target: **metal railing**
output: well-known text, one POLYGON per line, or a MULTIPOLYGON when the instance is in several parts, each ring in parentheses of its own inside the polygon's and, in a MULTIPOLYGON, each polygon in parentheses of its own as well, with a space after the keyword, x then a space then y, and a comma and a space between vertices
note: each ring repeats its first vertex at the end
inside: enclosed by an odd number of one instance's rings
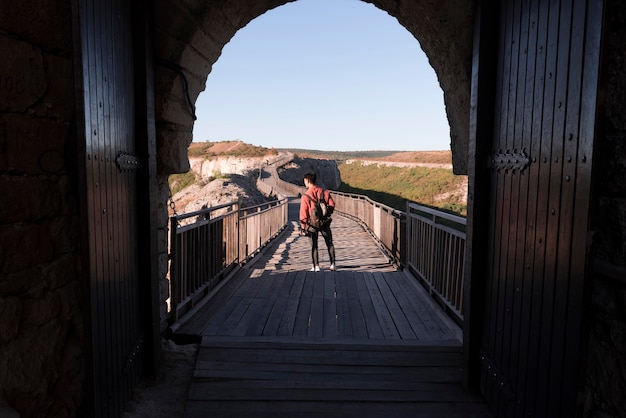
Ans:
MULTIPOLYGON (((171 321, 175 322, 201 300, 236 267, 250 259, 283 230, 288 225, 288 214, 287 199, 240 209, 237 201, 191 213, 171 217, 170 238, 170 251, 171 321)), ((460 324, 463 320, 463 285, 465 250, 465 218, 447 213, 411 202, 407 203, 407 211, 403 212, 374 201, 365 196, 331 191, 338 213, 357 220, 370 232, 393 263, 402 268, 406 266, 435 299, 446 309, 452 318, 460 324)))
POLYGON ((410 202, 407 205, 406 217, 407 255, 407 266, 430 293, 434 297, 447 309, 449 314, 457 323, 461 324, 463 320, 463 284, 465 257, 466 233, 466 218, 450 214, 434 209, 410 202))
POLYGON ((287 199, 240 209, 240 204, 236 201, 190 213, 172 216, 170 222, 170 321, 175 322, 183 315, 190 310, 236 267, 249 259, 287 226, 287 199))
POLYGON ((336 206, 335 210, 354 219, 360 221, 379 243, 383 248, 394 264, 400 267, 404 265, 405 261, 405 236, 406 228, 404 227, 405 217, 404 212, 397 210, 385 205, 372 200, 366 196, 332 191, 332 196, 336 206))

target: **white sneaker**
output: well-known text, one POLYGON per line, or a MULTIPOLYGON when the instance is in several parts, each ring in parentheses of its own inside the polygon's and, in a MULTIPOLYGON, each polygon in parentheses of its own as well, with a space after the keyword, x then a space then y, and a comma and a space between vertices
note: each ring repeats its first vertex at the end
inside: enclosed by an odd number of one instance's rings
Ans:
POLYGON ((313 272, 320 272, 320 268, 319 266, 315 266, 313 267, 308 271, 313 272))
POLYGON ((335 271, 336 269, 336 267, 334 263, 332 263, 329 268, 330 271, 335 271))

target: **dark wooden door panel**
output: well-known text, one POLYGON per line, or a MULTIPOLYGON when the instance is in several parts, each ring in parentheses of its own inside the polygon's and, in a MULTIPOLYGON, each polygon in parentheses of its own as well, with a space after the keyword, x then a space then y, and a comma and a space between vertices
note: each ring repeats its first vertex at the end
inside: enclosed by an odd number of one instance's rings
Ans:
POLYGON ((593 142, 602 13, 602 2, 587 0, 509 0, 501 4, 491 164, 490 221, 485 296, 481 386, 485 396, 499 416, 573 416, 575 410, 577 366, 581 323, 591 159, 593 142))
POLYGON ((129 163, 135 154, 134 75, 131 24, 131 4, 123 0, 87 0, 79 2, 85 145, 84 163, 86 216, 88 225, 86 244, 89 252, 87 264, 89 269, 89 311, 91 318, 88 325, 91 336, 92 413, 98 416, 120 416, 141 371, 140 349, 143 339, 139 308, 137 209, 136 172, 129 163))

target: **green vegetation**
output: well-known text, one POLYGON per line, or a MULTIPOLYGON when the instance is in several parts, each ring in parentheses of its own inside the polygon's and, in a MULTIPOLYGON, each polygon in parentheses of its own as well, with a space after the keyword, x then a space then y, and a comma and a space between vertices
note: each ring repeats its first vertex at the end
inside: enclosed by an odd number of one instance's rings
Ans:
POLYGON ((218 170, 214 170, 212 173, 212 175, 209 179, 209 181, 211 181, 215 179, 230 179, 231 175, 229 173, 225 174, 218 170))
POLYGON ((176 174, 170 175, 168 180, 172 196, 187 187, 200 181, 200 177, 192 171, 181 174, 176 174))
POLYGON ((280 151, 284 151, 291 152, 300 157, 307 158, 318 158, 329 159, 339 161, 344 161, 350 159, 373 159, 386 157, 394 154, 400 151, 329 151, 315 150, 293 149, 280 149, 280 151))
POLYGON ((315 150, 293 149, 278 149, 281 151, 293 152, 296 156, 304 158, 315 158, 335 160, 339 163, 352 159, 375 160, 415 163, 446 164, 452 164, 452 158, 451 151, 355 151, 331 151, 315 150))
POLYGON ((258 147, 251 145, 245 144, 242 146, 238 147, 231 151, 219 155, 228 155, 242 157, 260 157, 268 155, 276 155, 279 153, 274 149, 262 147, 258 147))
POLYGON ((212 151, 211 153, 210 148, 215 144, 211 142, 204 142, 202 143, 192 143, 188 149, 188 153, 189 157, 212 157, 216 155, 212 151))
POLYGON ((346 164, 338 164, 342 180, 342 184, 339 191, 365 195, 379 202, 402 211, 406 210, 406 204, 407 200, 449 211, 466 217, 466 206, 464 202, 450 200, 439 202, 435 201, 435 197, 458 188, 464 179, 460 176, 456 176, 449 169, 437 169, 420 167, 408 168, 372 165, 365 165, 358 163, 346 164))
MULTIPOLYGON (((434 164, 451 164, 451 151, 421 151, 417 152, 387 151, 330 151, 295 149, 281 149, 305 158, 336 160, 342 181, 339 191, 367 196, 376 201, 405 212, 407 200, 466 217, 467 205, 456 195, 446 198, 445 194, 458 189, 465 180, 465 176, 455 176, 451 169, 418 167, 409 168, 379 165, 364 165, 360 163, 346 164, 344 161, 353 159, 380 160, 395 162, 427 163, 434 164)), ((237 140, 229 141, 192 143, 189 149, 189 156, 208 159, 220 156, 257 157, 277 154, 278 150, 263 147, 259 147, 237 140)), ((170 188, 173 194, 194 183, 201 184, 219 178, 229 178, 216 170, 211 177, 204 181, 197 175, 190 173, 169 176, 170 188)))
POLYGON ((269 155, 277 155, 278 153, 276 149, 256 146, 238 141, 230 141, 210 142, 195 142, 189 145, 188 154, 191 158, 192 157, 209 159, 220 156, 253 157, 261 157, 269 155))

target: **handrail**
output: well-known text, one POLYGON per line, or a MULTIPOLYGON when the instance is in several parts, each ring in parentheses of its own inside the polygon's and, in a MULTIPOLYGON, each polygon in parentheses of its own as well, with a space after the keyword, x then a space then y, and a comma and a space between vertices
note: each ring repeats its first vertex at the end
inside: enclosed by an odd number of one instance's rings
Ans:
POLYGON ((446 307, 450 315, 457 323, 462 324, 463 318, 463 283, 465 259, 466 223, 465 218, 447 213, 408 201, 406 214, 407 258, 407 265, 428 291, 446 307))
POLYGON ((463 307, 462 302, 465 250, 465 237, 466 218, 411 202, 407 202, 407 211, 403 212, 372 200, 366 196, 333 191, 332 195, 338 212, 359 221, 381 245, 391 259, 400 267, 407 266, 429 293, 445 307, 451 317, 461 326, 463 319, 463 307))
POLYGON ((178 321, 180 317, 189 311, 234 269, 248 260, 286 227, 288 223, 287 199, 283 199, 241 209, 239 201, 235 201, 193 212, 172 216, 170 222, 170 319, 172 323, 178 321), (190 222, 192 217, 196 217, 195 222, 190 222))
POLYGON ((405 213, 375 201, 366 196, 354 194, 333 191, 332 196, 336 206, 335 210, 347 216, 357 220, 366 228, 383 248, 386 254, 397 267, 402 267, 405 263, 405 236, 406 228, 404 227, 405 219, 405 213))
POLYGON ((284 198, 280 200, 240 209, 239 214, 239 246, 240 262, 246 262, 256 254, 268 243, 282 231, 288 225, 288 199, 284 198))

